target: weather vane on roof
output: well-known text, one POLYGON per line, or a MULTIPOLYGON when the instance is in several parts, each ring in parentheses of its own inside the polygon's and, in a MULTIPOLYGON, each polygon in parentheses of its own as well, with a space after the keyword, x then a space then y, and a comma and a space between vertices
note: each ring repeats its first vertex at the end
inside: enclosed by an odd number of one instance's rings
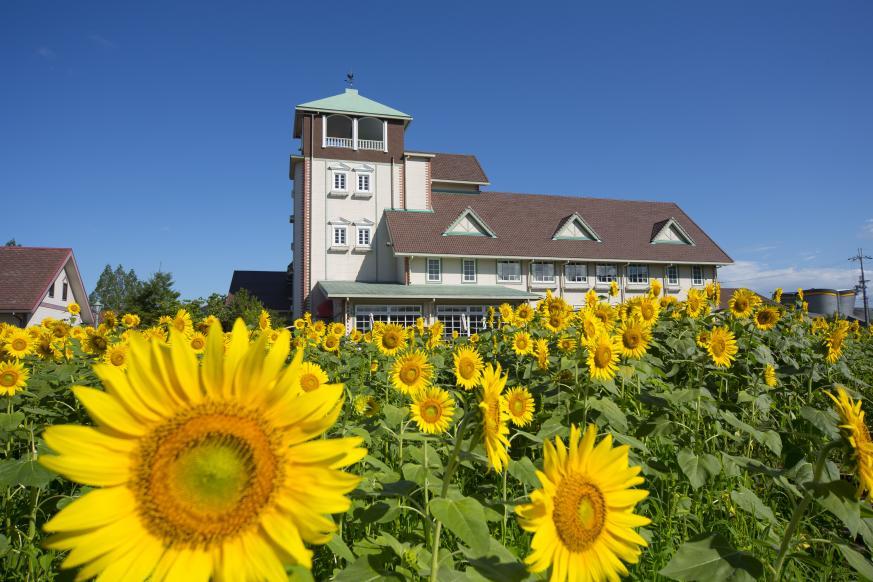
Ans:
POLYGON ((354 73, 350 71, 346 74, 346 83, 349 88, 353 88, 354 86, 354 73))

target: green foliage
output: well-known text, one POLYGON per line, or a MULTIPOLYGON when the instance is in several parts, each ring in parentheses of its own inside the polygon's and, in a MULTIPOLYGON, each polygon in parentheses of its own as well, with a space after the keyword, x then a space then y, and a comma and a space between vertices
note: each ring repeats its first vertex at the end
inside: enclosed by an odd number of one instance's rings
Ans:
POLYGON ((171 274, 164 272, 156 272, 149 279, 142 283, 130 297, 126 310, 139 316, 143 326, 150 326, 156 324, 161 315, 174 314, 182 305, 179 298, 181 294, 173 288, 174 281, 171 274))
POLYGON ((200 298, 186 303, 185 307, 189 309, 194 313, 198 313, 205 317, 211 315, 217 317, 225 329, 231 329, 236 319, 241 318, 248 326, 257 327, 260 312, 267 311, 270 315, 273 328, 284 327, 287 323, 282 316, 272 310, 267 310, 261 301, 246 289, 241 289, 236 293, 230 296, 214 293, 205 299, 200 298))
POLYGON ((107 264, 98 279, 92 292, 89 296, 90 305, 102 304, 102 309, 109 309, 119 314, 131 311, 133 300, 141 289, 142 284, 133 269, 127 271, 119 264, 113 272, 111 266, 107 264))

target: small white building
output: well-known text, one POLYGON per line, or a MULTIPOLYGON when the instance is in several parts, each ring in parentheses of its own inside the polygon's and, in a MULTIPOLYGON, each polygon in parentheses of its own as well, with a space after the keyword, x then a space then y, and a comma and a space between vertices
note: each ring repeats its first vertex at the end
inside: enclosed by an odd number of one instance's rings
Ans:
POLYGON ((48 317, 68 321, 71 317, 67 310, 69 304, 76 301, 82 309, 76 323, 93 323, 93 317, 84 285, 71 248, 52 248, 5 246, 0 248, 0 321, 22 327, 38 325, 48 317))
POLYGON ((619 299, 646 292, 652 279, 661 280, 666 293, 682 299, 690 288, 703 286, 717 278, 717 268, 733 260, 675 204, 568 196, 488 192, 488 179, 475 156, 405 150, 403 137, 412 117, 347 89, 345 93, 296 106, 294 137, 300 140, 300 155, 291 156, 290 176, 293 181, 293 306, 296 317, 308 309, 320 317, 365 330, 375 321, 414 322, 417 317, 441 319, 448 331, 475 332, 490 305, 537 300, 548 291, 581 308, 587 289, 605 292, 614 280, 620 288, 619 299))

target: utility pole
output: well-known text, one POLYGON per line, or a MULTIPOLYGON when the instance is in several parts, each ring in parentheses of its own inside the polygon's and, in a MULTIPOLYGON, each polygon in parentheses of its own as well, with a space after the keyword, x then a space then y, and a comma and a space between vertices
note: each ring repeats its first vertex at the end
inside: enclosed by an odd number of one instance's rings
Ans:
POLYGON ((865 275, 863 261, 864 259, 873 260, 873 257, 863 255, 863 251, 859 247, 857 255, 849 258, 850 261, 859 261, 861 273, 860 275, 858 287, 861 289, 863 298, 864 319, 866 326, 870 325, 868 308, 867 287, 868 280, 865 279, 865 275))

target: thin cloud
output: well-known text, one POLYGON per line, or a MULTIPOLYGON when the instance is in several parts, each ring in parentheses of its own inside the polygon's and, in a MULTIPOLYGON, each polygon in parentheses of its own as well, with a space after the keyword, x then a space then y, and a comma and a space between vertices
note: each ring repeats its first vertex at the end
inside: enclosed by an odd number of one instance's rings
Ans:
POLYGON ((36 55, 46 60, 56 60, 57 54, 52 49, 46 46, 40 46, 35 51, 36 55))
POLYGON ((102 36, 98 34, 92 34, 88 36, 88 37, 91 42, 100 47, 104 49, 113 49, 117 48, 117 44, 113 41, 102 36))
POLYGON ((807 288, 833 288, 837 289, 852 288, 857 280, 859 271, 849 266, 845 268, 828 268, 792 265, 784 267, 772 267, 765 263, 754 261, 736 261, 735 263, 720 269, 718 275, 719 280, 725 287, 747 287, 757 292, 767 295, 778 286, 784 289, 807 288))
POLYGON ((873 238, 873 218, 867 219, 864 223, 861 228, 861 236, 864 238, 873 238))

